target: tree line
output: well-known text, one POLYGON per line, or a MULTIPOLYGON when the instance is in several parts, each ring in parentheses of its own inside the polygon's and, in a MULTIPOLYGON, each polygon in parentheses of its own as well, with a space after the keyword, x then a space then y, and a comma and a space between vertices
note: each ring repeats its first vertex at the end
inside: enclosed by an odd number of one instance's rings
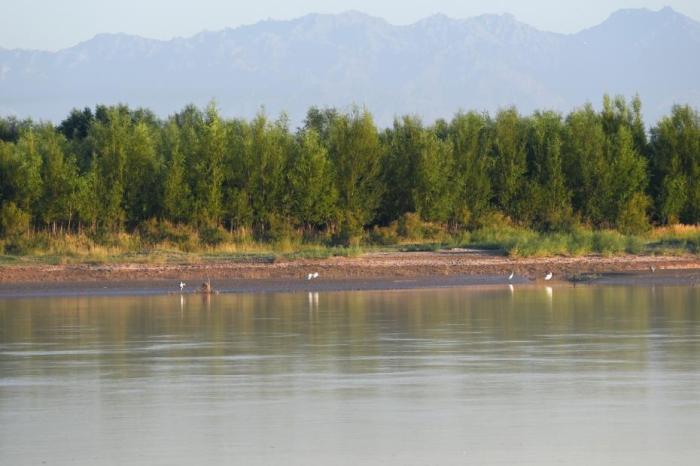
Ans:
POLYGON ((264 240, 286 231, 329 232, 340 242, 346 242, 374 225, 389 225, 407 214, 454 229, 471 229, 497 216, 540 231, 563 230, 579 225, 637 233, 655 224, 700 223, 700 115, 689 106, 677 106, 649 130, 642 121, 640 100, 605 97, 600 112, 588 104, 565 115, 543 110, 524 117, 513 107, 493 114, 467 112, 426 126, 415 116, 401 116, 387 129, 378 128, 369 112, 358 108, 345 112, 330 108, 310 108, 302 126, 293 131, 284 115, 273 121, 262 113, 251 120, 222 118, 213 103, 203 110, 190 105, 163 121, 147 110, 118 105, 74 110, 57 126, 12 118, 0 118, 0 236, 6 237, 34 229, 56 232, 97 232, 132 231, 147 222, 164 221, 200 229, 248 230, 264 240))

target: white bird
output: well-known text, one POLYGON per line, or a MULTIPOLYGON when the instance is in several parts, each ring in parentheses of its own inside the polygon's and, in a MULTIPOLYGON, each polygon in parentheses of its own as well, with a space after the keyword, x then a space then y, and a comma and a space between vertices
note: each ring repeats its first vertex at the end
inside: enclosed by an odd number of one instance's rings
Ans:
POLYGON ((316 273, 313 273, 313 278, 315 279, 319 277, 319 273, 318 272, 314 272, 316 273))
POLYGON ((651 272, 654 273, 655 273, 656 269, 657 268, 653 265, 651 265, 650 268, 651 272))
POLYGON ((183 291, 186 286, 186 283, 185 283, 181 281, 179 284, 180 290, 183 291))
POLYGON ((317 272, 313 272, 315 273, 309 273, 307 277, 307 280, 311 280, 315 279, 319 277, 319 273, 317 272))
POLYGON ((550 281, 553 277, 553 276, 552 272, 548 272, 545 276, 544 279, 546 281, 550 281))
POLYGON ((514 276, 514 272, 512 271, 509 276, 508 279, 509 281, 513 280, 514 276))

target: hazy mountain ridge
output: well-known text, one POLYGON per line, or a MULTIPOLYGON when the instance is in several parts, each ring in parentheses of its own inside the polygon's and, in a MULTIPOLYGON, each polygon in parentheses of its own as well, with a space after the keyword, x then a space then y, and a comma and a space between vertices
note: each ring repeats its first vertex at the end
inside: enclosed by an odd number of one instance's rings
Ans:
POLYGON ((290 21, 263 21, 254 25, 200 33, 192 37, 161 41, 123 34, 102 34, 73 47, 55 52, 0 49, 0 113, 61 120, 72 107, 92 106, 96 103, 125 102, 132 106, 148 106, 164 116, 191 102, 202 105, 214 97, 226 115, 250 116, 264 106, 269 113, 288 112, 293 122, 299 122, 310 105, 366 105, 382 124, 388 124, 396 114, 415 113, 427 118, 449 117, 459 109, 492 110, 514 104, 525 113, 541 107, 566 111, 587 101, 598 102, 603 93, 641 94, 649 122, 666 112, 675 101, 700 106, 700 24, 668 8, 655 12, 647 10, 621 10, 599 25, 571 35, 542 32, 507 15, 486 15, 462 20, 435 15, 406 26, 395 26, 381 19, 354 12, 337 15, 310 14, 290 21))

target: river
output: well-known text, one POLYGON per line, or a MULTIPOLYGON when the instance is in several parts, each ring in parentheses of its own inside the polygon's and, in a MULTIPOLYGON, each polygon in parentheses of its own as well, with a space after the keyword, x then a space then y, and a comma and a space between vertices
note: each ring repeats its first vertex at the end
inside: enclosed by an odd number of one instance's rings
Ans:
POLYGON ((0 299, 0 464, 10 466, 35 465, 415 465, 513 464, 534 465, 696 465, 700 459, 700 287, 686 286, 607 286, 553 287, 517 286, 362 292, 226 294, 205 298, 196 295, 75 297, 0 299))

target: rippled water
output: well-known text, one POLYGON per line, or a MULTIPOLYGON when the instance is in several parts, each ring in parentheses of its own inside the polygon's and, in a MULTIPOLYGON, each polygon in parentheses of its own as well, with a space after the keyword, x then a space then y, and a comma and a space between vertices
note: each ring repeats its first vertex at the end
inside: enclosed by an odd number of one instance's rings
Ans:
POLYGON ((694 465, 700 463, 700 287, 619 287, 529 288, 509 288, 294 294, 195 296, 46 298, 0 300, 0 465, 127 464, 131 465, 230 464, 252 465, 467 464, 694 465))

